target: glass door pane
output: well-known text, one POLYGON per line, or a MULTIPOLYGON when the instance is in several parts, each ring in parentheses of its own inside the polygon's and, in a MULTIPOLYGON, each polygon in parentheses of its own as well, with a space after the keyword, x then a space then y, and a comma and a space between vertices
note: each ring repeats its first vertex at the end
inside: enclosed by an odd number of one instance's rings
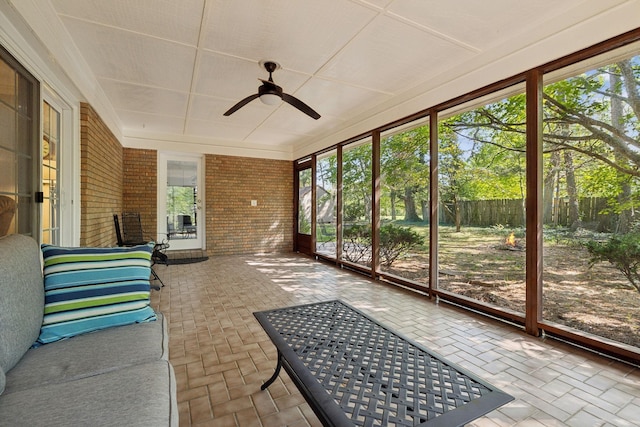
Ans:
POLYGON ((337 235, 336 232, 337 225, 336 221, 337 217, 337 153, 335 149, 318 157, 316 161, 316 253, 335 258, 336 256, 337 235))
POLYGON ((60 144, 60 118, 61 114, 48 103, 44 101, 43 106, 43 130, 42 153, 42 185, 43 199, 41 223, 42 231, 42 243, 59 244, 60 226, 60 217, 58 172, 59 168, 58 155, 58 151, 60 144))
POLYGON ((313 204, 312 195, 312 170, 309 163, 308 165, 298 165, 303 169, 299 169, 296 176, 297 186, 297 195, 296 250, 302 253, 308 254, 312 254, 312 208, 313 204))
POLYGON ((37 155, 39 122, 38 93, 38 83, 22 66, 5 51, 0 48, 0 85, 2 89, 0 96, 0 236, 17 233, 33 236, 39 238, 38 224, 39 220, 38 207, 34 202, 34 190, 40 186, 34 185, 39 171, 33 169, 41 157, 37 155))
POLYGON ((299 185, 298 222, 298 233, 300 234, 311 235, 311 208, 312 202, 311 198, 312 194, 311 189, 311 168, 299 171, 299 185))
POLYGON ((200 183, 201 159, 178 156, 161 155, 159 176, 161 180, 159 187, 159 216, 158 221, 159 231, 158 236, 165 236, 170 244, 170 250, 191 249, 201 249, 203 245, 203 235, 202 187, 200 183))

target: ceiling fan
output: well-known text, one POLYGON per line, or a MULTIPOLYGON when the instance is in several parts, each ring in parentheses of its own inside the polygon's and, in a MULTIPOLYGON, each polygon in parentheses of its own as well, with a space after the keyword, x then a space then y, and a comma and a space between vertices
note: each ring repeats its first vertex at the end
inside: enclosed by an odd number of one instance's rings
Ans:
POLYGON ((268 80, 260 79, 263 83, 258 89, 258 93, 248 96, 240 101, 223 114, 229 116, 254 99, 259 98, 264 103, 270 105, 275 105, 282 100, 286 102, 316 120, 322 116, 306 104, 293 96, 283 92, 282 88, 273 82, 272 73, 279 67, 278 64, 272 61, 266 61, 262 64, 269 74, 268 80))

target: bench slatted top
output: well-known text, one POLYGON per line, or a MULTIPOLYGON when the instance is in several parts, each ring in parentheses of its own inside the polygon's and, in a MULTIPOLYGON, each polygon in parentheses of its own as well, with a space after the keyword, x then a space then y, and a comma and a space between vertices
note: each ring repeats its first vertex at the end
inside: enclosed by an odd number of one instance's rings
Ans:
POLYGON ((360 311, 339 300, 295 306, 253 313, 278 350, 278 367, 274 376, 262 388, 270 384, 283 366, 323 424, 341 426, 446 426, 463 425, 511 401, 513 397, 500 391, 479 378, 381 324, 360 311))

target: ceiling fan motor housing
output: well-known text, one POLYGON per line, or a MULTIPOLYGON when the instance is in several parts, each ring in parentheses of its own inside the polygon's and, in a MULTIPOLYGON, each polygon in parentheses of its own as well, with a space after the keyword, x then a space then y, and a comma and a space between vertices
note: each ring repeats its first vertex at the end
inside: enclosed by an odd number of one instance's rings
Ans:
POLYGON ((281 98, 282 98, 282 95, 283 91, 281 87, 274 84, 263 81, 263 83, 258 89, 258 95, 261 96, 269 94, 271 95, 275 95, 281 98))
POLYGON ((273 73, 277 68, 278 70, 278 64, 272 61, 265 61, 263 65, 269 74, 273 73))

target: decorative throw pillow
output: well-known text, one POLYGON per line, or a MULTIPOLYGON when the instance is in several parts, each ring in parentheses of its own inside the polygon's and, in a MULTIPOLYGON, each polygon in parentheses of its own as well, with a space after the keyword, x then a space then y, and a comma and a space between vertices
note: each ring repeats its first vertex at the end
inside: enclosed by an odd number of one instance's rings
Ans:
POLYGON ((45 344, 84 333, 116 326, 155 320, 157 316, 150 306, 150 260, 154 243, 149 244, 130 247, 102 248, 66 248, 43 244, 45 301, 44 316, 38 343, 45 344))

